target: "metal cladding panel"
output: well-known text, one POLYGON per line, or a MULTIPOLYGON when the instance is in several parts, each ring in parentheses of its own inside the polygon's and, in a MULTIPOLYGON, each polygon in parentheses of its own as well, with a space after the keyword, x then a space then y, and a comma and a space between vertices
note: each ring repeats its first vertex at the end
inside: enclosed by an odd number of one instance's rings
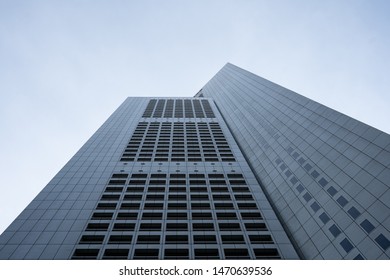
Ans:
POLYGON ((388 259, 390 255, 390 168, 390 136, 385 133, 329 108, 231 64, 226 64, 203 88, 197 95, 213 99, 247 160, 298 251, 305 259, 388 259))

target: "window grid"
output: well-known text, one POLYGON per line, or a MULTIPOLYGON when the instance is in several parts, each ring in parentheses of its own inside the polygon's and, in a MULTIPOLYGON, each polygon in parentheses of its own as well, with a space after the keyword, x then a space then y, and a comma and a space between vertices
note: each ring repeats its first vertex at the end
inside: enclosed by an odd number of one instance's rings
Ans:
POLYGON ((242 173, 224 173, 156 174, 132 173, 134 174, 114 173, 109 181, 92 215, 73 255, 72 259, 187 259, 191 256, 196 259, 212 258, 237 259, 257 258, 280 258, 271 236, 265 224, 262 216, 251 194, 233 188, 247 185, 242 173), (228 189, 228 193, 222 193, 210 184, 215 178, 219 179, 219 184, 228 189), (161 189, 152 189, 150 182, 154 182, 157 177, 165 183, 159 185, 161 189), (175 180, 173 186, 184 186, 184 192, 177 192, 170 183, 171 178, 175 180), (133 181, 140 181, 134 192, 127 189, 134 187, 133 181), (271 250, 267 253, 258 253, 265 247, 271 250), (112 179, 118 177, 122 179, 121 185, 112 179), (201 185, 202 189, 191 187, 201 185), (176 184, 179 177, 181 182, 176 184))

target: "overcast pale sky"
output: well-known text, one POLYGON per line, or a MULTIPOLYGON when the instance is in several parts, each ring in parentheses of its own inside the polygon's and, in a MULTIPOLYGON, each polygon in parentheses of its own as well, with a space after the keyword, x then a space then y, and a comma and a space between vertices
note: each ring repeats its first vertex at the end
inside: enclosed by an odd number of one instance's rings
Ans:
POLYGON ((0 147, 1 151, 0 164, 0 233, 4 230, 120 104, 128 96, 193 96, 227 61, 232 63, 384 131, 390 133, 390 80, 389 76, 390 54, 390 0, 329 0, 325 1, 253 0, 231 1, 225 0, 167 1, 92 0, 42 1, 0 0, 0 147))

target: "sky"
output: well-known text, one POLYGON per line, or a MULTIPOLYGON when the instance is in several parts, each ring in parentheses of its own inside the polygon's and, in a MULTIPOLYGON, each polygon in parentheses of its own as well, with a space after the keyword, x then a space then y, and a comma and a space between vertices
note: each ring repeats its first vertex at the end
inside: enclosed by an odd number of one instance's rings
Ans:
POLYGON ((389 76, 390 50, 390 0, 329 0, 325 1, 301 0, 235 0, 160 1, 156 0, 92 0, 42 1, 0 0, 0 184, 0 233, 5 229, 125 99, 129 96, 171 96, 190 97, 196 94, 225 64, 229 62, 384 131, 390 134, 390 80, 389 76))

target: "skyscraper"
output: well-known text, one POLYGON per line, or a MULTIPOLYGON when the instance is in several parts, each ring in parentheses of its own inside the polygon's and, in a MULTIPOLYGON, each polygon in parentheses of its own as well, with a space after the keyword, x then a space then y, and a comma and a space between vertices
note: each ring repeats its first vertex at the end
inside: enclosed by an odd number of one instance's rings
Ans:
POLYGON ((390 136, 384 133, 228 63, 192 98, 128 98, 27 207, 0 237, 0 259, 300 259, 388 259, 390 255, 390 188, 390 136))

